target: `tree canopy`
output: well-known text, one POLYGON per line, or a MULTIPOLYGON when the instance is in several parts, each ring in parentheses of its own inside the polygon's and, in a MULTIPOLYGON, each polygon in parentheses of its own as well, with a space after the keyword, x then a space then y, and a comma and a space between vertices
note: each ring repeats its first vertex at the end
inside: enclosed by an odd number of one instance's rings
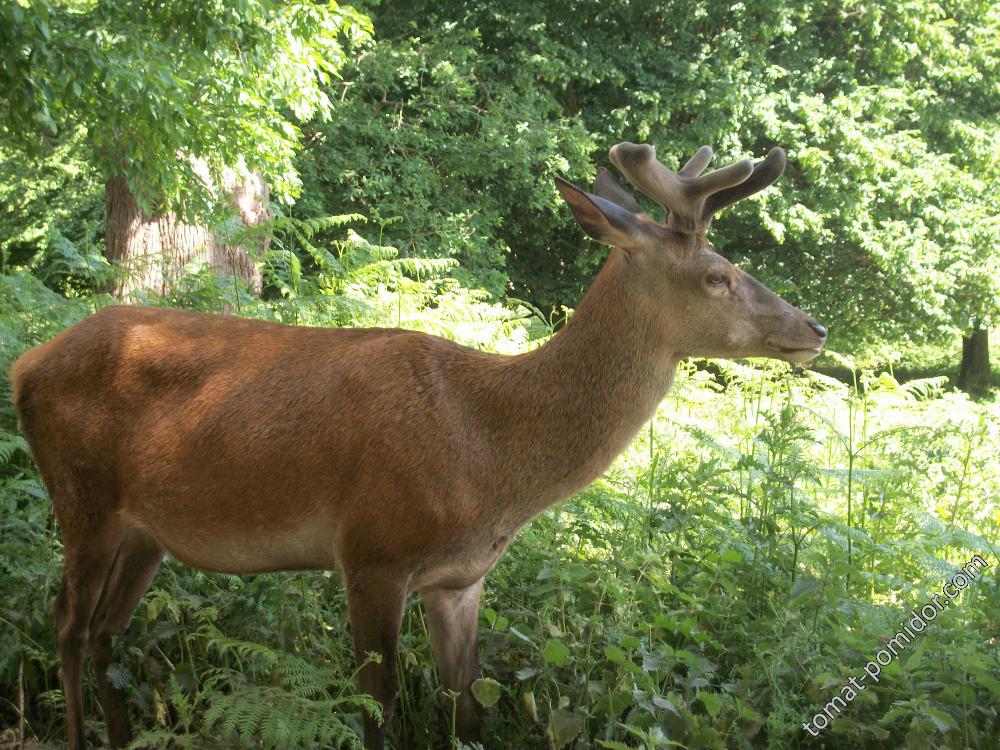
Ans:
POLYGON ((371 31, 367 18, 349 7, 309 2, 282 3, 269 0, 220 0, 216 2, 138 2, 34 0, 4 4, 0 10, 0 86, 5 93, 0 102, 0 129, 30 147, 65 130, 83 129, 92 160, 104 176, 124 174, 146 210, 205 207, 207 184, 220 184, 223 170, 240 165, 261 172, 275 195, 288 199, 299 191, 299 182, 293 159, 300 142, 296 121, 330 115, 329 81, 347 61, 345 48, 363 41, 371 31))
MULTIPOLYGON (((462 280, 501 297, 512 295, 548 311, 575 305, 606 252, 577 233, 552 186, 556 174, 587 184, 615 141, 652 141, 666 163, 678 164, 704 142, 716 148, 718 163, 784 146, 791 157, 786 176, 768 193, 722 213, 711 235, 720 250, 829 324, 834 350, 857 353, 939 341, 996 322, 1000 228, 992 199, 1000 172, 1000 10, 985 0, 859 4, 807 1, 659 4, 565 0, 545 3, 379 2, 359 10, 328 4, 271 2, 141 3, 22 1, 2 7, 0 132, 39 152, 77 138, 81 157, 101 178, 124 172, 143 206, 204 210, 227 166, 259 170, 278 198, 301 196, 293 214, 306 218, 355 210, 375 220, 366 238, 398 246, 405 256, 457 258, 462 280)), ((62 237, 88 236, 74 226, 63 226, 62 237)))
POLYGON ((372 49, 348 70, 337 117, 318 128, 303 167, 324 201, 402 220, 384 233, 407 251, 454 256, 496 290, 506 275, 515 293, 544 307, 574 303, 604 253, 581 242, 560 209, 551 177, 562 173, 586 184, 612 144, 621 140, 652 141, 665 161, 679 164, 704 142, 716 148, 718 162, 747 155, 760 158, 774 144, 788 149, 791 167, 776 188, 716 220, 713 237, 719 248, 831 324, 835 345, 847 350, 894 342, 938 340, 997 314, 996 262, 1000 236, 989 187, 997 184, 1000 149, 999 13, 990 2, 855 4, 821 2, 675 3, 615 3, 575 0, 544 3, 381 3, 372 10, 376 31, 372 49))

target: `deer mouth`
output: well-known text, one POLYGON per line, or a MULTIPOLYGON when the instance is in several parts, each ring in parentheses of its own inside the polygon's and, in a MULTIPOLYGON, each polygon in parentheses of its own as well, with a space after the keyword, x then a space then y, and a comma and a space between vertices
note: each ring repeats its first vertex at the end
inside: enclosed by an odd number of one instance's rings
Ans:
POLYGON ((766 343, 767 346, 778 353, 778 358, 797 364, 808 362, 820 354, 822 347, 821 345, 804 346, 798 345, 788 345, 788 342, 780 342, 770 338, 766 343))

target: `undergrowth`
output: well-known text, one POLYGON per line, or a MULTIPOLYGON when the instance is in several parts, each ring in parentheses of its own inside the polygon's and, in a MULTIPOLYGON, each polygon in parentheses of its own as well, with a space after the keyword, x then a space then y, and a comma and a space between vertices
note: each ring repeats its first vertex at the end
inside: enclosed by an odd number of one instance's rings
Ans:
MULTIPOLYGON (((487 579, 480 621, 484 677, 475 692, 486 708, 485 748, 512 748, 990 748, 1000 745, 1000 542, 1000 416, 996 402, 972 402, 934 377, 900 384, 891 375, 855 369, 849 383, 770 361, 687 363, 654 419, 602 480, 530 524, 487 579), (801 728, 869 661, 911 608, 923 604, 974 553, 992 566, 816 739, 801 728)), ((139 728, 133 748, 303 748, 359 745, 361 710, 372 702, 357 692, 344 593, 337 573, 317 572, 235 576, 205 574, 168 560, 141 604, 108 675, 126 690, 139 728)), ((551 326, 526 305, 496 303, 448 278, 451 262, 402 259, 345 228, 359 216, 284 225, 266 260, 267 293, 262 301, 204 268, 189 268, 169 297, 142 301, 311 325, 386 325, 420 329, 492 351, 523 351, 551 334, 551 326)), ((49 607, 59 580, 61 546, 44 490, 14 423, 6 378, 0 394, 0 725, 14 728, 23 717, 28 738, 57 742, 63 729, 57 651, 49 607)), ((401 642, 395 748, 458 747, 450 732, 453 697, 438 686, 422 608, 416 600, 406 612, 401 642)), ((111 300, 70 283, 53 292, 26 269, 0 275, 0 366, 111 300)), ((98 741, 103 731, 91 673, 87 678, 89 733, 98 741)), ((71 265, 69 278, 108 270, 83 258, 71 265)))

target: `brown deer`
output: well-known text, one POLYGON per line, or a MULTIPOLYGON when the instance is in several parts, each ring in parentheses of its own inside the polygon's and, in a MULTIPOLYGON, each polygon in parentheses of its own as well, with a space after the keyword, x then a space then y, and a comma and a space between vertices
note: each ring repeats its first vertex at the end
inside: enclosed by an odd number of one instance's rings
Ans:
POLYGON ((714 212, 770 185, 784 170, 785 154, 776 148, 759 164, 746 160, 700 176, 712 154, 705 146, 676 174, 661 164, 650 146, 621 143, 609 157, 633 183, 669 211, 666 223, 656 223, 606 170, 600 170, 592 194, 558 179, 558 188, 586 234, 615 248, 570 322, 542 347, 518 356, 488 354, 424 333, 390 329, 317 329, 175 310, 114 307, 104 309, 22 356, 12 368, 16 410, 50 494, 64 540, 64 573, 54 605, 71 750, 84 748, 82 673, 85 647, 90 646, 111 747, 121 748, 131 737, 125 699, 107 678, 113 635, 122 633, 166 553, 200 569, 238 573, 315 568, 343 571, 356 654, 379 653, 359 673, 360 689, 382 702, 384 725, 369 715, 365 721, 365 747, 382 749, 396 693, 394 660, 406 593, 419 590, 425 602, 433 650, 444 686, 459 693, 456 721, 463 740, 479 737, 480 716, 469 687, 478 676, 477 611, 483 579, 525 523, 597 478, 655 412, 684 357, 772 357, 801 363, 819 354, 826 329, 713 251, 704 235, 714 212))

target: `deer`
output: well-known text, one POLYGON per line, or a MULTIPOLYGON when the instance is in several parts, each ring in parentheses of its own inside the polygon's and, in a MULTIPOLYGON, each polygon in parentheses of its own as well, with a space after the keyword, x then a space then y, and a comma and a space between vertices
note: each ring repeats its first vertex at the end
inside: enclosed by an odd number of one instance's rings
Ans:
POLYGON ((107 677, 115 636, 123 633, 166 554, 200 569, 235 574, 308 569, 339 569, 346 592, 360 690, 381 704, 381 715, 363 716, 364 747, 383 749, 395 706, 397 643, 408 592, 420 592, 439 678, 456 697, 456 733, 467 743, 481 739, 481 711, 470 689, 479 676, 478 609, 483 580, 521 529, 545 509, 568 498, 601 475, 650 418, 669 390, 681 359, 765 357, 801 364, 820 354, 828 330, 716 252, 705 237, 714 213, 769 186, 783 173, 787 155, 776 147, 761 161, 743 160, 704 174, 713 150, 705 145, 676 173, 661 163, 651 145, 622 142, 610 149, 610 160, 629 181, 665 210, 665 221, 656 221, 606 168, 599 169, 591 193, 557 177, 557 189, 585 234, 613 248, 570 320, 541 346, 516 356, 488 353, 424 333, 390 328, 334 329, 285 325, 217 314, 126 306, 106 307, 22 355, 11 368, 16 413, 53 504, 65 549, 61 582, 54 603, 69 750, 85 748, 82 677, 87 648, 93 657, 97 690, 111 748, 123 748, 132 737, 125 696, 107 677))

